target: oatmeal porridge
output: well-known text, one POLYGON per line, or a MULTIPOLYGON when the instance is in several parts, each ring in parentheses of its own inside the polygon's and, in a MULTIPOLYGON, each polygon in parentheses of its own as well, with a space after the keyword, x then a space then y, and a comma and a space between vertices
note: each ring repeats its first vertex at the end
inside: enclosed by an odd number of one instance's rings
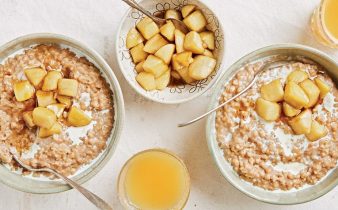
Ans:
MULTIPOLYGON (((338 158, 337 120, 338 116, 338 90, 334 83, 329 76, 321 71, 321 67, 310 61, 304 59, 300 62, 290 63, 263 73, 252 87, 245 93, 216 112, 216 122, 217 142, 224 155, 225 159, 229 162, 240 177, 256 186, 269 190, 289 190, 293 188, 297 189, 309 185, 315 184, 336 167, 338 158), (295 99, 299 104, 302 96, 292 97, 286 96, 290 91, 286 90, 290 84, 290 74, 297 71, 301 71, 306 74, 307 82, 301 82, 296 88, 300 87, 305 90, 306 84, 318 84, 318 88, 314 91, 317 95, 317 99, 311 101, 311 94, 305 91, 306 103, 311 105, 300 106, 296 103, 289 105, 295 99), (324 95, 320 86, 317 82, 325 84, 326 90, 324 95), (271 91, 266 91, 264 87, 270 87, 271 91), (271 98, 273 102, 267 101, 265 97, 271 98), (271 84, 279 84, 280 88, 271 84), (278 91, 282 94, 278 97, 278 91)), ((250 83, 255 73, 265 64, 263 60, 243 66, 239 71, 226 85, 218 103, 221 103, 242 90, 250 83)), ((300 79, 299 74, 295 78, 300 79)))
MULTIPOLYGON (((88 164, 100 154, 106 147, 106 142, 113 128, 114 116, 112 93, 108 84, 102 76, 97 68, 84 57, 78 57, 72 51, 52 45, 38 45, 8 59, 0 65, 0 162, 6 163, 14 170, 19 169, 10 154, 10 150, 15 149, 24 163, 34 167, 50 167, 65 175, 72 175, 81 167, 88 164)), ((47 173, 34 173, 32 176, 51 175, 47 173)), ((23 170, 22 174, 30 174, 30 172, 23 170)))

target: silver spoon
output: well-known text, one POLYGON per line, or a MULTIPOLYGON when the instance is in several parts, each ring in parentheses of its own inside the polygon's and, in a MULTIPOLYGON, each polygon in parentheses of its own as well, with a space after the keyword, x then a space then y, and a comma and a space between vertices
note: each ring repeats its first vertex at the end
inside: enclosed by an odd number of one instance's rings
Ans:
POLYGON ((283 66, 292 62, 292 60, 277 60, 279 61, 275 61, 267 63, 261 67, 261 68, 254 76, 254 77, 248 86, 241 91, 224 102, 216 107, 194 119, 188 122, 178 124, 178 127, 184 127, 188 125, 192 124, 202 119, 215 111, 216 111, 222 107, 235 99, 240 96, 253 86, 253 85, 257 80, 258 77, 263 73, 268 70, 269 70, 282 67, 283 66))
POLYGON ((90 201, 99 209, 104 210, 113 210, 113 208, 98 196, 86 189, 70 179, 54 170, 50 168, 44 167, 46 168, 33 168, 25 164, 17 157, 15 153, 11 151, 10 153, 12 154, 14 160, 22 167, 30 171, 35 172, 48 172, 53 174, 62 179, 69 185, 73 188, 77 190, 82 194, 90 201))
POLYGON ((133 8, 134 8, 141 12, 145 15, 152 19, 156 24, 160 27, 165 24, 167 20, 173 21, 172 22, 177 29, 186 34, 187 32, 188 34, 189 30, 185 24, 181 21, 176 19, 170 18, 166 20, 167 19, 160 18, 153 15, 148 11, 145 9, 134 0, 121 0, 123 1, 133 8))

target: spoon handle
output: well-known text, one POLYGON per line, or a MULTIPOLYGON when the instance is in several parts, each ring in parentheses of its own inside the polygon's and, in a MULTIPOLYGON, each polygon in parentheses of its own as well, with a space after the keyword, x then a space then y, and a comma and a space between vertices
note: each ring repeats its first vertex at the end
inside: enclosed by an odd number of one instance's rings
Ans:
POLYGON ((75 189, 76 189, 82 194, 98 208, 102 210, 113 210, 113 208, 103 200, 99 197, 93 193, 88 190, 84 188, 80 185, 63 175, 55 171, 50 169, 48 171, 54 174, 65 181, 68 184, 75 189))
POLYGON ((148 11, 140 5, 134 0, 121 0, 123 1, 133 8, 136 9, 153 20, 155 22, 158 24, 163 24, 163 20, 153 15, 148 11))
POLYGON ((188 122, 184 123, 182 123, 178 124, 178 127, 184 127, 202 119, 215 111, 219 109, 228 103, 240 96, 250 88, 255 82, 257 78, 257 74, 252 80, 249 85, 237 94, 227 100, 221 104, 207 112, 200 116, 188 122))

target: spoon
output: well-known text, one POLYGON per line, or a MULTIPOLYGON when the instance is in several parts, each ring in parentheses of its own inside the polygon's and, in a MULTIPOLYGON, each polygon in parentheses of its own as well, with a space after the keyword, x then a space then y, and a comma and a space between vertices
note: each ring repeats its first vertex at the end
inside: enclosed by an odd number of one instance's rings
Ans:
POLYGON ((99 209, 104 210, 113 210, 113 208, 98 196, 86 189, 70 179, 65 176, 64 176, 53 169, 47 167, 43 168, 33 168, 25 164, 19 159, 15 153, 11 151, 10 153, 12 154, 14 160, 22 167, 30 171, 35 172, 48 172, 53 174, 62 179, 69 185, 73 188, 78 190, 81 193, 99 209))
POLYGON ((166 24, 167 20, 171 20, 175 27, 175 28, 186 34, 187 32, 188 34, 189 30, 185 24, 181 21, 176 19, 171 18, 165 19, 157 17, 153 15, 148 11, 145 9, 134 0, 121 0, 123 1, 133 8, 137 9, 139 11, 150 18, 160 27, 166 24))
POLYGON ((262 66, 259 71, 255 74, 249 85, 247 86, 241 91, 224 102, 216 107, 194 119, 188 122, 178 124, 178 127, 184 127, 188 125, 192 124, 202 119, 215 111, 216 111, 235 99, 240 96, 253 86, 256 81, 257 81, 258 77, 262 75, 265 71, 281 67, 292 62, 291 60, 277 60, 279 61, 275 61, 269 62, 262 66))

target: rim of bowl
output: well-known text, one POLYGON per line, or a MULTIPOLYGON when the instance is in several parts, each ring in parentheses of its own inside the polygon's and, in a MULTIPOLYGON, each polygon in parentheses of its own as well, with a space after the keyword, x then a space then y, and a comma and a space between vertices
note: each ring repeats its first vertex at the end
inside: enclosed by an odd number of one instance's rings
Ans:
MULTIPOLYGON (((213 114, 209 115, 206 121, 206 138, 208 146, 209 151, 211 154, 215 164, 222 175, 231 185, 241 192, 250 197, 258 201, 271 204, 282 205, 302 204, 319 198, 327 193, 333 189, 338 185, 338 178, 331 184, 327 187, 323 189, 320 193, 306 198, 299 201, 284 202, 280 202, 272 200, 258 196, 253 193, 247 191, 237 184, 237 182, 227 177, 227 173, 223 171, 221 164, 222 164, 217 156, 218 146, 213 143, 215 134, 214 122, 215 120, 215 111, 213 114)), ((304 45, 300 44, 288 43, 283 43, 279 44, 275 44, 260 48, 249 53, 243 56, 230 66, 228 67, 226 71, 242 65, 248 62, 252 62, 259 59, 249 60, 256 55, 273 50, 280 49, 296 49, 306 51, 310 53, 318 56, 334 64, 338 67, 338 63, 332 59, 329 55, 317 49, 304 45)), ((230 81, 232 77, 236 74, 235 70, 233 74, 229 76, 225 74, 218 80, 213 91, 212 96, 210 102, 208 106, 208 111, 215 107, 218 103, 221 91, 224 89, 224 84, 230 81)), ((232 171, 237 174, 230 165, 232 171)), ((223 154, 221 158, 224 158, 223 154)), ((335 167, 334 170, 338 170, 335 167)))
MULTIPOLYGON (((120 70, 122 73, 125 79, 135 92, 152 101, 157 102, 163 104, 178 104, 187 102, 192 100, 200 96, 212 88, 220 79, 225 71, 224 68, 224 62, 226 55, 226 36, 222 22, 220 20, 214 11, 210 9, 210 7, 200 0, 195 0, 208 9, 213 12, 213 14, 217 19, 219 24, 219 28, 221 29, 223 36, 223 52, 222 59, 219 61, 220 65, 218 71, 217 71, 215 76, 210 82, 206 88, 205 88, 201 91, 186 98, 182 99, 178 99, 170 101, 164 100, 163 101, 148 95, 138 90, 127 76, 125 73, 124 68, 118 56, 117 57, 119 50, 119 36, 124 23, 129 13, 134 9, 130 7, 125 13, 122 18, 119 26, 117 32, 115 43, 115 53, 120 70)), ((142 5, 142 2, 147 0, 139 0, 138 3, 142 5)))
MULTIPOLYGON (((0 52, 4 51, 11 47, 30 40, 39 39, 52 39, 67 43, 70 43, 79 48, 78 50, 82 53, 91 57, 96 63, 103 68, 98 68, 110 77, 109 80, 111 84, 110 87, 113 93, 112 99, 114 100, 114 121, 115 121, 112 133, 110 135, 111 146, 107 145, 106 149, 98 155, 102 155, 107 149, 106 155, 101 160, 97 160, 97 163, 71 178, 79 184, 82 184, 88 181, 98 173, 107 163, 111 158, 114 153, 123 129, 125 118, 125 112, 123 95, 118 81, 113 71, 101 55, 91 48, 79 41, 64 35, 52 33, 33 33, 18 37, 0 46, 0 52), (85 174, 77 180, 76 177, 82 174, 85 174), (106 69, 104 71, 100 69, 106 69)), ((14 189, 24 192, 36 194, 46 194, 59 193, 74 189, 66 184, 55 181, 51 181, 47 182, 52 185, 48 188, 39 188, 38 190, 18 185, 9 181, 7 181, 1 178, 0 182, 14 189)), ((53 40, 50 42, 46 41, 46 43, 54 44, 53 40)))

